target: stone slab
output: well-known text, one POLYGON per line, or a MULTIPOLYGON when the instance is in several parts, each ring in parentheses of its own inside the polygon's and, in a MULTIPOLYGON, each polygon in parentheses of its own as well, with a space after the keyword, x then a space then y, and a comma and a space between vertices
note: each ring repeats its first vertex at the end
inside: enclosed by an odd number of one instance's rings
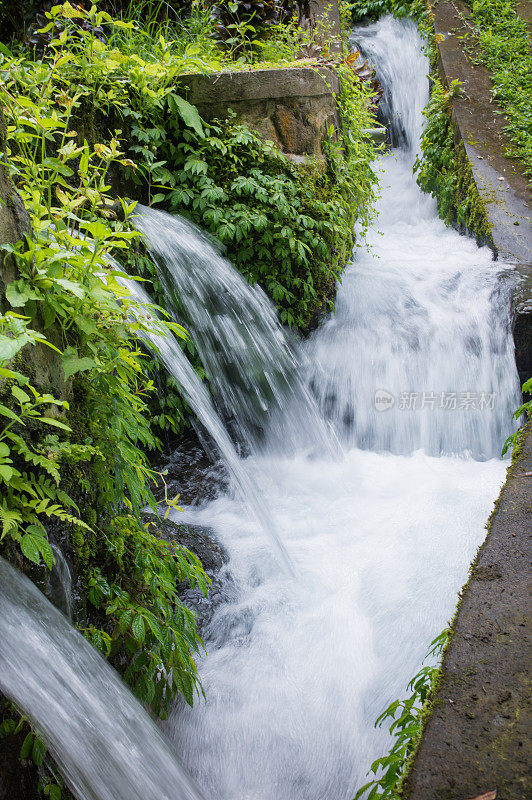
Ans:
POLYGON ((221 72, 209 74, 192 74, 179 76, 178 86, 186 90, 194 104, 226 103, 275 99, 319 97, 339 93, 338 77, 332 69, 323 68, 316 70, 306 67, 289 68, 230 72, 221 72))

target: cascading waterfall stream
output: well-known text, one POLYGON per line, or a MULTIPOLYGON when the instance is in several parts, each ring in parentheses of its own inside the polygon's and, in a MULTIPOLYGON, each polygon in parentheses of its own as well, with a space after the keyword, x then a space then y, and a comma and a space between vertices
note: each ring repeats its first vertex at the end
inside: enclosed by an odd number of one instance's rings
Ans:
POLYGON ((204 790, 223 800, 351 800, 373 760, 388 749, 388 732, 374 729, 374 718, 395 698, 403 695, 408 679, 418 671, 429 644, 451 617, 471 559, 484 536, 484 524, 504 477, 505 467, 499 456, 519 395, 510 329, 507 290, 489 250, 449 229, 438 219, 435 201, 418 190, 412 170, 422 125, 421 111, 428 98, 428 63, 414 24, 385 19, 352 35, 377 64, 378 72, 387 85, 387 112, 393 120, 395 149, 377 162, 382 188, 378 221, 368 234, 367 247, 347 269, 338 292, 336 312, 303 346, 307 377, 326 418, 334 425, 345 452, 341 457, 282 454, 264 445, 244 466, 284 525, 286 545, 298 566, 297 582, 272 573, 239 500, 223 496, 201 508, 189 507, 179 519, 213 527, 231 556, 229 568, 238 588, 237 596, 218 606, 206 632, 207 654, 199 666, 207 699, 190 710, 178 702, 166 726, 176 748, 204 790))
POLYGON ((216 399, 231 422, 246 449, 255 449, 266 442, 270 450, 274 447, 286 453, 309 448, 316 452, 336 452, 337 444, 329 426, 325 424, 304 381, 300 361, 294 354, 294 343, 279 323, 274 306, 258 285, 251 287, 229 262, 221 256, 208 236, 187 220, 138 205, 134 224, 146 237, 149 249, 158 267, 167 305, 190 332, 215 393, 216 399))
POLYGON ((152 331, 143 330, 139 335, 152 346, 167 369, 177 382, 190 405, 216 444, 233 480, 240 489, 246 505, 258 521, 267 539, 272 545, 281 567, 288 575, 293 575, 293 568, 291 560, 279 535, 272 515, 260 494, 246 472, 230 438, 214 408, 207 389, 202 383, 176 340, 162 331, 151 307, 152 301, 145 291, 136 281, 121 279, 138 304, 132 308, 132 312, 143 318, 144 322, 151 321, 152 331))

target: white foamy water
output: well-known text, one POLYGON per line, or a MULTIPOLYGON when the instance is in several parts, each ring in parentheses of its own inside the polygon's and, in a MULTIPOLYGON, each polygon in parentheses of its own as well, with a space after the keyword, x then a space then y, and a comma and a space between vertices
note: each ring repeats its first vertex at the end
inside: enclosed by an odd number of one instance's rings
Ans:
POLYGON ((207 654, 199 666, 207 698, 189 709, 178 703, 165 730, 207 795, 226 800, 351 800, 373 760, 387 750, 387 732, 373 729, 374 720, 392 699, 403 695, 408 681, 418 670, 430 642, 450 620, 470 563, 485 534, 484 525, 505 475, 505 465, 498 457, 519 398, 506 290, 490 251, 446 228, 438 218, 434 201, 419 191, 411 171, 421 128, 421 110, 428 96, 427 63, 414 25, 385 20, 358 34, 366 53, 378 60, 379 72, 388 85, 387 104, 401 148, 380 159, 382 198, 378 203, 379 219, 344 276, 335 313, 304 346, 307 376, 325 417, 332 423, 345 450, 342 457, 279 456, 267 449, 244 462, 253 483, 259 486, 296 568, 297 580, 282 577, 240 500, 227 495, 200 509, 189 508, 178 519, 212 526, 232 556, 228 568, 238 590, 218 608, 207 630, 207 654))
POLYGON ((386 750, 386 734, 373 728, 375 718, 391 700, 403 695, 407 681, 418 669, 429 644, 451 616, 469 564, 485 532, 483 526, 505 474, 502 461, 475 462, 455 457, 433 458, 418 452, 409 458, 352 449, 342 461, 249 459, 247 465, 274 512, 297 569, 297 581, 280 578, 273 556, 262 547, 258 529, 249 523, 243 506, 224 496, 202 510, 187 509, 184 520, 212 526, 231 554, 229 568, 240 590, 237 601, 219 607, 208 629, 208 654, 199 666, 207 699, 190 708, 177 707, 165 731, 207 795, 225 800, 351 800, 373 759, 386 750))
POLYGON ((79 800, 205 800, 195 783, 183 769, 146 711, 113 669, 95 649, 46 598, 29 579, 0 557, 0 691, 22 709, 46 743, 75 797, 79 800))

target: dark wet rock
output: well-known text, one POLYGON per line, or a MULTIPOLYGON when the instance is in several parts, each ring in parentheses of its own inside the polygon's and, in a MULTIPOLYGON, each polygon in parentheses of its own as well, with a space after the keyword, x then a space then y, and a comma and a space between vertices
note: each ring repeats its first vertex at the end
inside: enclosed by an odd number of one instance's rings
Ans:
POLYGON ((198 629, 204 639, 208 638, 207 627, 217 607, 222 603, 233 598, 235 591, 234 582, 227 568, 229 558, 226 550, 216 538, 213 529, 196 525, 180 525, 170 520, 165 520, 147 512, 143 517, 145 521, 152 523, 151 530, 165 540, 178 543, 192 552, 199 558, 212 584, 206 597, 197 587, 193 588, 186 582, 178 586, 180 599, 190 608, 196 612, 198 629))
POLYGON ((165 519, 146 512, 143 516, 144 521, 150 523, 152 531, 165 540, 177 543, 194 553, 200 560, 207 574, 214 575, 228 562, 228 555, 225 549, 216 538, 213 530, 208 527, 188 524, 184 525, 178 524, 169 519, 165 519))
MULTIPOLYGON (((43 797, 37 790, 37 780, 36 769, 31 760, 27 759, 22 762, 18 756, 28 729, 24 729, 22 733, 15 736, 11 735, 0 740, 0 800, 39 800, 43 797)), ((3 698, 0 694, 0 705, 3 698)))
POLYGON ((213 464, 196 435, 192 432, 170 448, 160 454, 152 464, 153 469, 162 474, 154 493, 157 500, 163 502, 166 492, 168 497, 173 499, 179 493, 179 503, 186 505, 196 505, 213 500, 228 489, 229 481, 228 474, 223 464, 217 459, 213 464))

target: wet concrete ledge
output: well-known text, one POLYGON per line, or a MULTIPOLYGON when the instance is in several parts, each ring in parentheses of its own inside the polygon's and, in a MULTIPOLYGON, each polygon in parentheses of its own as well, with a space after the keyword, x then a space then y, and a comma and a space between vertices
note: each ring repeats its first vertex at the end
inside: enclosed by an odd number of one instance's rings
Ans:
POLYGON ((476 558, 458 610, 452 639, 443 659, 441 681, 436 693, 432 714, 428 720, 402 795, 410 800, 465 800, 496 790, 498 800, 528 800, 532 795, 532 743, 530 736, 532 721, 528 672, 530 664, 530 602, 529 579, 532 554, 532 423, 529 423, 490 521, 488 535, 476 558))
MULTIPOLYGON (((532 191, 522 163, 505 155, 509 140, 503 129, 507 122, 492 99, 492 85, 489 71, 481 65, 474 66, 464 53, 462 37, 469 32, 467 25, 471 12, 463 0, 440 0, 432 5, 435 31, 442 39, 437 43, 440 77, 447 87, 455 78, 462 82, 462 96, 452 100, 456 136, 462 141, 471 166, 478 193, 484 204, 491 228, 492 246, 498 257, 508 263, 516 282, 514 294, 514 335, 519 373, 522 382, 532 374, 531 354, 532 324, 532 191)), ((532 5, 528 0, 524 0, 517 9, 524 19, 532 19, 532 5)))
POLYGON ((432 6, 435 30, 442 38, 438 43, 440 76, 447 86, 456 78, 462 82, 462 97, 453 99, 453 105, 457 134, 462 140, 470 161, 479 194, 485 205, 492 232, 493 244, 500 257, 529 267, 532 263, 532 195, 529 182, 523 173, 524 167, 518 160, 506 158, 505 152, 510 142, 503 129, 507 122, 492 99, 492 84, 488 70, 481 65, 474 66, 464 52, 461 37, 468 33, 467 20, 472 15, 467 5, 461 0, 440 0, 432 6))

